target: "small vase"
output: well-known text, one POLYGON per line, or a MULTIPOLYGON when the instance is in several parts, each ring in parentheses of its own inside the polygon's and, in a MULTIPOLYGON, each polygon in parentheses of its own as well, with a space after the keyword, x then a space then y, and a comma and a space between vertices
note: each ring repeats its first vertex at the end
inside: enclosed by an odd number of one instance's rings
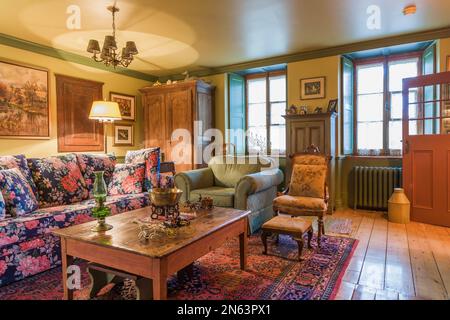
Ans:
MULTIPOLYGON (((105 205, 107 194, 107 188, 106 184, 104 180, 104 171, 94 171, 95 178, 93 186, 93 194, 96 201, 96 209, 100 209, 109 210, 105 205)), ((105 221, 106 217, 97 217, 97 225, 90 229, 93 231, 98 232, 106 231, 113 228, 113 226, 106 223, 105 221)))

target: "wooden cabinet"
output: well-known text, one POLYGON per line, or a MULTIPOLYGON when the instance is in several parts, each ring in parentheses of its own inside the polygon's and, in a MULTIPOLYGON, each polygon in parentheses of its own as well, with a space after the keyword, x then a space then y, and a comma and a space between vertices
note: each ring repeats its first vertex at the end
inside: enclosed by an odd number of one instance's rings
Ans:
POLYGON ((88 119, 93 100, 102 100, 102 91, 103 83, 60 75, 56 75, 57 114, 58 152, 75 152, 98 151, 104 150, 103 124, 97 121, 88 119))
MULTIPOLYGON (((330 213, 335 205, 335 166, 336 144, 336 113, 322 113, 320 114, 294 115, 288 115, 284 116, 286 121, 287 155, 302 152, 309 146, 313 144, 319 147, 320 151, 333 158, 330 163, 330 170, 328 182, 330 197, 330 213)), ((291 174, 291 164, 289 158, 287 159, 286 178, 288 182, 291 174)))
POLYGON ((175 161, 177 172, 189 170, 206 166, 201 162, 202 156, 202 150, 211 142, 203 137, 203 133, 214 126, 214 95, 215 87, 199 80, 187 81, 169 85, 146 87, 140 90, 142 94, 142 103, 144 110, 145 147, 151 147, 160 146, 166 162, 167 161, 175 161), (184 141, 179 135, 177 129, 186 129, 189 141, 184 141), (196 122, 202 123, 197 135, 195 128, 196 122), (177 140, 175 136, 179 136, 177 140))

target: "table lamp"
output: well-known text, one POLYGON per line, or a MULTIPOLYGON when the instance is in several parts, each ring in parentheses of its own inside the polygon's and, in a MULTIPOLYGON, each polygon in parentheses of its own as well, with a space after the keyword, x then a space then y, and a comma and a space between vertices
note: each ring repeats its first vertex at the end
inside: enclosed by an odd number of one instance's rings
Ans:
POLYGON ((90 110, 89 119, 93 120, 97 120, 100 122, 104 123, 104 135, 105 153, 107 153, 107 131, 106 124, 111 123, 117 120, 121 120, 122 118, 119 106, 117 102, 105 101, 94 101, 90 110))

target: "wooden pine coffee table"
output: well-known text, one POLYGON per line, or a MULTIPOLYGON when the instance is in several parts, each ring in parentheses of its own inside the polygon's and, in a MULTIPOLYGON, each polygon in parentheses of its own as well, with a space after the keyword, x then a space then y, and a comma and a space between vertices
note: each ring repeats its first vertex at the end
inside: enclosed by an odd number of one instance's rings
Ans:
POLYGON ((240 266, 243 271, 246 267, 247 253, 247 217, 250 211, 244 211, 228 208, 215 208, 211 211, 199 214, 197 218, 191 221, 190 225, 173 237, 163 237, 143 243, 138 238, 139 227, 134 220, 150 217, 150 207, 120 214, 107 218, 107 223, 112 225, 114 229, 101 233, 97 233, 90 230, 96 223, 95 221, 53 231, 53 233, 61 238, 63 288, 64 286, 64 299, 73 300, 73 291, 67 285, 67 268, 72 264, 75 257, 141 277, 152 280, 153 299, 158 300, 167 299, 167 278, 176 272, 188 267, 197 259, 217 248, 233 237, 239 237, 240 253, 240 266))

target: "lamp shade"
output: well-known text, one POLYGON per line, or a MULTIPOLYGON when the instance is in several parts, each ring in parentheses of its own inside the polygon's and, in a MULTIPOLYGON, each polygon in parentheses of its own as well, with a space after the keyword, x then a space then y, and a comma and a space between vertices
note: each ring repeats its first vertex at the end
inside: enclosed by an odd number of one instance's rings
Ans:
POLYGON ((121 120, 122 118, 119 107, 118 103, 109 101, 94 101, 90 110, 89 119, 103 121, 103 122, 110 121, 121 120))

